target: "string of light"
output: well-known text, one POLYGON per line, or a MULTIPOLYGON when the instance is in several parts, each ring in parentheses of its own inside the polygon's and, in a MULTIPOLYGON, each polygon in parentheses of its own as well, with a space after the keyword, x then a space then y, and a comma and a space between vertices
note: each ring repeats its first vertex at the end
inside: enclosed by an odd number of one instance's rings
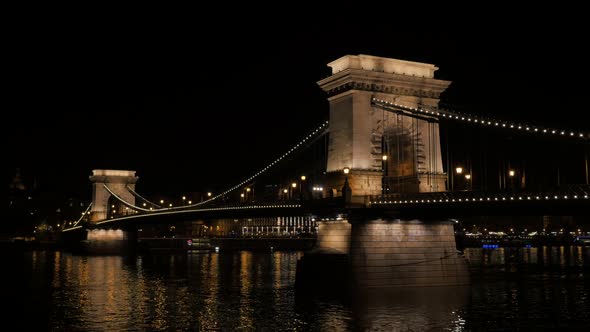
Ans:
POLYGON ((441 117, 445 119, 450 119, 472 124, 509 129, 519 131, 544 135, 571 137, 586 139, 590 138, 590 133, 586 133, 577 131, 544 127, 537 126, 519 123, 515 123, 510 121, 500 120, 461 113, 443 109, 431 110, 420 108, 415 108, 379 99, 373 98, 372 101, 375 105, 386 108, 397 108, 414 114, 418 114, 441 117))
POLYGON ((493 197, 487 196, 467 198, 425 199, 395 200, 388 200, 371 201, 370 204, 378 205, 421 204, 450 203, 488 202, 525 201, 542 200, 567 200, 590 199, 588 195, 562 195, 564 194, 554 195, 540 194, 538 195, 516 196, 495 196, 493 197))
POLYGON ((224 191, 204 201, 189 205, 179 207, 175 207, 169 208, 166 210, 175 209, 184 209, 197 206, 203 205, 234 191, 242 187, 266 172, 278 163, 296 151, 300 148, 307 142, 317 135, 321 134, 327 129, 329 121, 325 121, 313 131, 302 139, 290 149, 282 155, 268 164, 268 165, 256 172, 252 175, 239 183, 224 191))
POLYGON ((126 206, 132 209, 138 211, 149 212, 152 210, 145 209, 134 205, 126 201, 119 196, 115 193, 105 184, 103 184, 104 188, 116 199, 118 200, 126 206))
POLYGON ((84 217, 85 215, 89 214, 88 210, 89 211, 92 205, 92 201, 85 210, 86 211, 82 212, 81 217, 74 223, 73 227, 77 226, 81 221, 84 217))
MULTIPOLYGON (((261 209, 267 209, 286 208, 290 209, 295 208, 299 208, 302 206, 299 204, 282 204, 278 205, 262 205, 244 206, 224 207, 208 208, 192 209, 188 209, 173 211, 169 211, 172 209, 164 209, 149 211, 154 213, 149 215, 165 215, 187 213, 201 212, 218 211, 238 210, 261 209)), ((116 218, 110 219, 98 222, 96 224, 110 223, 115 221, 128 219, 139 218, 143 218, 147 215, 132 215, 116 218)))
POLYGON ((156 208, 162 208, 162 207, 148 200, 132 189, 128 186, 124 187, 131 193, 145 202, 151 205, 156 208))

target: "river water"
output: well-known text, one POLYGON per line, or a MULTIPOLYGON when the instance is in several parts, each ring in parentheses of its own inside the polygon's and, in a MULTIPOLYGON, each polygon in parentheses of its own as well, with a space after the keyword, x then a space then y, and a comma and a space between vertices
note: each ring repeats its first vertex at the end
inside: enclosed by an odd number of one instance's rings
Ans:
POLYGON ((408 289, 383 291, 356 291, 345 296, 301 294, 294 289, 296 262, 303 252, 252 252, 248 251, 129 257, 113 256, 79 256, 57 251, 8 251, 0 254, 4 264, 1 290, 5 305, 2 314, 3 330, 109 331, 437 331, 590 330, 590 247, 544 247, 509 249, 467 249, 465 255, 469 260, 472 278, 471 285, 464 287, 408 289))

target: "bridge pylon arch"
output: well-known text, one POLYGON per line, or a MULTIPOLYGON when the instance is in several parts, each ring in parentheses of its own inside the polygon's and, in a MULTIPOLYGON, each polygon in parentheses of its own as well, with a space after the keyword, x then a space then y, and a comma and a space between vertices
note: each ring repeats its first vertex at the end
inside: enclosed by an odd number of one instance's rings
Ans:
POLYGON ((111 194, 105 187, 105 185, 115 194, 130 204, 135 205, 135 196, 127 189, 135 190, 135 185, 139 178, 135 175, 136 171, 126 170, 95 169, 89 178, 93 186, 92 207, 90 213, 90 221, 95 222, 107 219, 109 208, 109 201, 111 194))
POLYGON ((452 82, 434 78, 434 73, 438 68, 431 64, 365 55, 345 55, 327 64, 332 70, 332 75, 316 83, 328 94, 330 110, 328 158, 326 169, 332 180, 330 186, 334 188, 342 188, 345 178, 342 171, 345 167, 350 169, 348 177, 353 197, 401 192, 430 192, 445 191, 446 175, 443 170, 438 122, 438 117, 432 113, 419 116, 404 111, 403 108, 426 109, 436 109, 441 95, 452 82), (398 112, 377 107, 374 103, 375 99, 402 106, 398 112))

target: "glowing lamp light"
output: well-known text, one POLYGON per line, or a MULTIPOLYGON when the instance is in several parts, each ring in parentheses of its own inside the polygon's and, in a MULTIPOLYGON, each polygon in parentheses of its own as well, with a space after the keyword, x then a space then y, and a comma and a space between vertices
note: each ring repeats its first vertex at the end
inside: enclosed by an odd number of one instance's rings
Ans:
POLYGON ((463 170, 463 168, 461 167, 457 167, 456 169, 456 173, 458 174, 462 174, 463 170))
POLYGON ((470 180, 471 179, 471 175, 469 174, 465 174, 465 179, 470 180))
POLYGON ((303 181, 307 180, 306 179, 306 176, 304 175, 303 175, 299 178, 303 181))
POLYGON ((510 177, 514 177, 515 175, 515 171, 513 170, 509 170, 509 175, 510 177))
POLYGON ((350 172, 350 168, 349 167, 345 167, 343 170, 344 174, 349 174, 350 172))
POLYGON ((387 155, 383 155, 382 158, 383 161, 387 161, 388 157, 387 155))

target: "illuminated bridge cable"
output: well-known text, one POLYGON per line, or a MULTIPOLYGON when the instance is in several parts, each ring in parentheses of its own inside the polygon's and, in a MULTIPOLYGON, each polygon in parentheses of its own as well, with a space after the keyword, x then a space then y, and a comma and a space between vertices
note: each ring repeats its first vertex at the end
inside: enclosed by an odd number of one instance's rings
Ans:
MULTIPOLYGON (((229 211, 248 210, 281 209, 296 209, 301 208, 301 204, 266 204, 262 205, 246 206, 224 207, 206 208, 190 209, 171 211, 172 209, 163 209, 151 211, 153 213, 148 216, 166 216, 180 214, 180 215, 189 213, 202 212, 229 211)), ((137 214, 133 215, 129 215, 101 221, 97 222, 96 225, 108 224, 121 221, 137 219, 146 217, 146 214, 137 214)), ((81 228, 80 226, 75 228, 81 228)))
POLYGON ((132 194, 136 197, 149 204, 158 209, 161 209, 162 207, 148 200, 132 189, 128 186, 126 186, 126 189, 132 194))
POLYGON ((87 216, 92 205, 92 203, 91 202, 82 214, 80 218, 76 221, 72 227, 74 227, 78 225, 78 223, 80 223, 85 216, 87 216))
POLYGON ((278 163, 283 160, 290 155, 299 150, 308 143, 309 143, 326 133, 328 129, 328 121, 325 121, 313 131, 306 136, 285 153, 254 174, 232 187, 213 197, 207 200, 197 203, 180 207, 174 207, 169 209, 186 209, 192 207, 203 205, 234 191, 242 187, 256 178, 266 172, 278 163))
POLYGON ((134 205, 126 201, 116 194, 105 184, 103 184, 104 188, 116 199, 121 202, 125 206, 137 211, 147 212, 151 212, 150 211, 149 209, 145 209, 134 205))
POLYGON ((372 98, 372 104, 377 107, 397 113, 400 113, 408 116, 427 120, 440 119, 448 119, 477 125, 502 128, 517 131, 531 133, 548 136, 558 136, 589 140, 590 138, 590 133, 571 130, 543 127, 527 124, 489 118, 471 114, 461 113, 445 109, 440 109, 436 108, 432 109, 418 108, 410 107, 375 98, 372 98))

